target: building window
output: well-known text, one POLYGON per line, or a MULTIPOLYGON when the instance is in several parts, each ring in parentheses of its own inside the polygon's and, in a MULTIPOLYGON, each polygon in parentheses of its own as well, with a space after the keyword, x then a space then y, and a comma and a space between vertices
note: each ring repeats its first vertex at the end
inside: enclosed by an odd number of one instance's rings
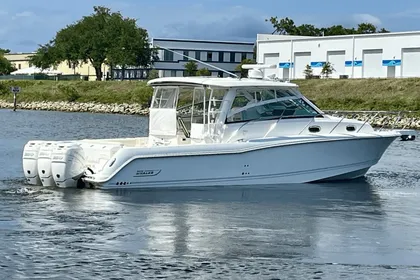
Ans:
POLYGON ((246 53, 242 53, 241 57, 241 61, 245 60, 247 58, 247 54, 246 53))
POLYGON ((235 63, 236 61, 235 60, 235 56, 236 56, 234 52, 231 52, 230 55, 230 61, 231 63, 235 63))
POLYGON ((177 74, 175 73, 178 71, 174 70, 171 70, 171 77, 176 77, 177 74))
POLYGON ((200 59, 201 53, 200 51, 196 51, 195 54, 195 59, 200 60, 201 58, 200 59))
POLYGON ((219 62, 224 62, 224 52, 219 52, 219 62))
POLYGON ((188 59, 189 53, 189 51, 183 51, 183 56, 184 54, 183 60, 190 60, 188 59))
POLYGON ((211 52, 207 52, 207 61, 212 61, 213 57, 213 53, 211 52))
POLYGON ((173 52, 167 51, 168 50, 164 50, 164 61, 173 61, 174 57, 173 52))

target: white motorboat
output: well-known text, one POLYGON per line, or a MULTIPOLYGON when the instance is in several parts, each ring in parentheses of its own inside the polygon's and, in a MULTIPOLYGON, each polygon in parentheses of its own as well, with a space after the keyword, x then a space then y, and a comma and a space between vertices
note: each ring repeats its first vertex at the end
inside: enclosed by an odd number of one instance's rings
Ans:
POLYGON ((369 169, 378 162, 390 144, 402 134, 395 131, 375 131, 369 123, 327 115, 300 92, 297 85, 263 77, 264 65, 248 65, 249 78, 184 77, 160 78, 147 82, 154 90, 149 117, 149 137, 92 140, 88 139, 61 142, 41 141, 29 141, 25 147, 23 155, 23 167, 28 184, 65 187, 123 188, 183 187, 298 183, 352 179, 364 176, 369 169))

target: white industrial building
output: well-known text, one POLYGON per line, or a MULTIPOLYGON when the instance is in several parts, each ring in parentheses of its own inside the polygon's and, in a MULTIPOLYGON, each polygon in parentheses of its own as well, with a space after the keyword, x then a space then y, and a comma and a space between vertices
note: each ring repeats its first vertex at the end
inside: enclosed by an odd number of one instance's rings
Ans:
POLYGON ((317 37, 257 34, 257 63, 278 65, 277 69, 265 69, 265 75, 275 74, 278 78, 286 80, 305 78, 304 71, 307 65, 311 66, 314 75, 320 75, 321 69, 329 61, 335 70, 330 77, 337 78, 385 78, 420 77, 420 32, 401 32, 397 33, 386 33, 317 37))

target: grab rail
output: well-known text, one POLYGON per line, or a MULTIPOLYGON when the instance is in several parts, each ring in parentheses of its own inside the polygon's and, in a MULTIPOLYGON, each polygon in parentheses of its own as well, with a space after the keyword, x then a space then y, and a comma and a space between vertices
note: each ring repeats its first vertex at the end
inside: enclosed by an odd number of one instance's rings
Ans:
POLYGON ((181 128, 183 131, 184 135, 188 138, 190 138, 190 134, 187 128, 186 127, 184 122, 180 116, 177 117, 178 122, 181 127, 181 128))

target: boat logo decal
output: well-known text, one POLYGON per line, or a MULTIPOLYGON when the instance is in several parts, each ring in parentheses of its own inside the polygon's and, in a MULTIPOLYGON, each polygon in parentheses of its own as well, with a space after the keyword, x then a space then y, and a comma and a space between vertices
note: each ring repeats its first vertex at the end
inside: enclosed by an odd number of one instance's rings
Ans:
POLYGON ((141 177, 154 176, 158 175, 161 171, 162 170, 137 170, 136 173, 135 177, 141 177))

